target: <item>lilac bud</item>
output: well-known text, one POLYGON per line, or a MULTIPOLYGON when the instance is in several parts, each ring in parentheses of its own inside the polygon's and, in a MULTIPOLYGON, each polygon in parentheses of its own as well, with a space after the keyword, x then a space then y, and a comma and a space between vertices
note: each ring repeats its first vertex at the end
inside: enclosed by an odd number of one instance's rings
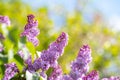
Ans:
POLYGON ((22 59, 24 59, 24 54, 22 50, 20 50, 19 49, 18 54, 22 59))
POLYGON ((5 74, 3 80, 10 80, 13 76, 14 78, 15 74, 19 72, 19 71, 15 63, 11 63, 9 64, 5 64, 6 70, 5 69, 5 74))
POLYGON ((99 76, 97 71, 93 70, 93 71, 89 73, 89 74, 82 78, 84 79, 81 80, 99 80, 99 76))
POLYGON ((83 58, 85 60, 85 64, 86 64, 90 63, 92 59, 91 54, 91 50, 88 45, 83 45, 82 49, 81 47, 77 58, 80 59, 78 58, 83 58))
POLYGON ((49 62, 45 61, 42 61, 41 64, 41 68, 43 71, 48 70, 50 66, 49 62))
POLYGON ((35 37, 27 36, 28 41, 32 42, 34 45, 35 46, 37 46, 39 43, 39 39, 38 41, 37 37, 35 37))
POLYGON ((47 76, 43 70, 41 73, 40 71, 40 76, 41 76, 45 79, 42 80, 46 79, 44 80, 47 80, 47 76))
POLYGON ((48 61, 44 61, 39 58, 35 60, 33 64, 34 69, 35 71, 40 69, 41 67, 42 71, 49 70, 47 69, 51 66, 50 65, 48 61))
POLYGON ((37 27, 38 25, 38 21, 33 19, 35 18, 35 16, 31 14, 27 16, 28 20, 27 22, 28 22, 25 26, 25 30, 30 29, 34 27, 37 27))
POLYGON ((56 69, 55 67, 53 71, 48 79, 49 80, 61 80, 62 78, 62 70, 60 66, 57 66, 56 69))
POLYGON ((74 80, 68 75, 63 75, 62 80, 74 80))
POLYGON ((5 24, 9 26, 10 24, 10 18, 9 20, 8 16, 4 16, 0 15, 0 23, 5 24))
POLYGON ((41 59, 35 59, 34 63, 33 64, 34 69, 35 71, 40 69, 42 64, 41 63, 41 59))

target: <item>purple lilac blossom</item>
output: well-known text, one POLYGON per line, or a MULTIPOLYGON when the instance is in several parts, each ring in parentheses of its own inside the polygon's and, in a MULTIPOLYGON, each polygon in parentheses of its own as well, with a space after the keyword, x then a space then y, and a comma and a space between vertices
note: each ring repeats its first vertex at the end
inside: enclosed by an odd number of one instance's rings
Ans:
POLYGON ((10 24, 10 20, 8 16, 4 16, 0 15, 0 23, 5 24, 9 26, 10 24))
POLYGON ((32 73, 36 71, 35 70, 32 64, 32 59, 30 55, 27 60, 26 58, 25 64, 26 62, 27 66, 26 69, 30 72, 32 73))
POLYGON ((34 63, 33 61, 33 66, 35 71, 40 69, 41 67, 42 73, 47 70, 49 69, 49 67, 55 68, 55 66, 56 68, 58 64, 57 60, 62 54, 64 50, 64 48, 67 44, 68 39, 68 35, 66 33, 62 32, 55 42, 51 43, 47 50, 45 50, 41 52, 41 56, 39 58, 35 59, 34 63))
POLYGON ((32 61, 30 53, 27 51, 26 47, 23 47, 22 49, 18 51, 18 54, 23 60, 26 64, 32 64, 32 61))
POLYGON ((57 60, 62 54, 64 51, 64 49, 67 44, 68 39, 68 35, 66 33, 62 32, 60 36, 59 36, 55 42, 51 43, 48 49, 42 52, 41 57, 42 61, 44 61, 49 62, 50 66, 54 68, 55 67, 58 65, 57 60))
POLYGON ((37 60, 36 58, 34 62, 33 63, 34 72, 35 71, 39 70, 41 68, 42 69, 42 73, 46 70, 48 70, 50 66, 50 64, 48 62, 44 61, 43 61, 39 58, 37 60))
POLYGON ((28 66, 24 69, 27 70, 30 72, 34 72, 40 69, 43 71, 39 74, 43 74, 44 73, 45 76, 46 74, 43 72, 45 71, 49 69, 49 67, 53 67, 53 68, 57 67, 58 63, 57 64, 57 59, 61 56, 64 50, 64 48, 67 44, 68 39, 68 35, 66 33, 62 32, 58 38, 57 39, 57 40, 50 44, 50 45, 47 50, 45 50, 41 52, 41 56, 39 58, 35 59, 33 63, 32 62, 31 57, 32 56, 28 55, 29 57, 25 59, 24 56, 25 58, 25 54, 22 50, 18 51, 18 55, 24 60, 27 65, 28 66))
POLYGON ((47 74, 43 71, 41 73, 40 71, 40 76, 41 76, 45 79, 43 80, 47 80, 47 74))
POLYGON ((97 71, 95 70, 94 70, 87 75, 82 78, 82 80, 99 80, 99 76, 97 71))
POLYGON ((59 36, 55 42, 51 43, 48 49, 41 52, 41 54, 40 58, 36 59, 33 64, 33 65, 36 71, 37 70, 41 68, 43 71, 48 70, 49 67, 53 67, 54 68, 58 65, 57 60, 62 54, 64 50, 64 48, 67 44, 68 36, 66 33, 62 32, 60 36, 59 36))
POLYGON ((0 51, 1 53, 4 49, 4 48, 0 46, 0 51))
POLYGON ((54 68, 51 74, 48 79, 49 80, 62 80, 62 70, 60 66, 56 66, 58 67, 54 68))
POLYGON ((88 45, 83 45, 82 49, 81 47, 77 57, 75 61, 72 62, 70 76, 74 79, 72 80, 76 80, 82 77, 87 73, 89 68, 88 64, 90 63, 92 59, 91 54, 91 50, 88 45))
POLYGON ((18 54, 23 60, 26 65, 23 70, 24 71, 28 70, 28 71, 32 73, 35 72, 35 71, 32 64, 32 59, 30 54, 27 50, 26 52, 23 50, 26 50, 25 47, 24 48, 18 51, 18 54))
POLYGON ((22 50, 19 50, 18 53, 18 54, 24 61, 24 54, 22 50))
POLYGON ((101 80, 120 80, 120 77, 118 76, 112 76, 109 78, 104 78, 101 80))
POLYGON ((13 76, 14 78, 15 74, 19 72, 19 71, 15 63, 11 63, 9 64, 5 64, 6 70, 5 69, 5 74, 3 80, 10 80, 13 76))
POLYGON ((38 46, 39 42, 38 38, 35 36, 39 35, 40 32, 38 28, 37 29, 38 25, 38 21, 33 19, 35 18, 35 16, 31 14, 27 16, 28 20, 27 22, 28 22, 25 26, 24 31, 25 32, 21 33, 21 37, 24 36, 26 36, 28 41, 32 42, 34 45, 34 46, 38 46))
POLYGON ((63 75, 62 80, 74 80, 68 75, 63 75))

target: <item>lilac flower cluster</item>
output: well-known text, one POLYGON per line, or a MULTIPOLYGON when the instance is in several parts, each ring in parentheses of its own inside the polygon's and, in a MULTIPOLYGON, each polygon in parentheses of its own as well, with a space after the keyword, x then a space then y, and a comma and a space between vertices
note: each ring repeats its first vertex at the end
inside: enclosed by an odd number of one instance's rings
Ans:
POLYGON ((40 69, 42 69, 41 75, 43 75, 44 74, 45 76, 44 71, 45 71, 49 69, 50 67, 55 68, 59 65, 58 64, 57 59, 61 56, 64 51, 64 48, 67 44, 68 39, 68 35, 66 33, 62 32, 60 36, 59 36, 55 42, 51 43, 47 50, 45 50, 41 52, 41 56, 39 58, 35 59, 33 63, 32 64, 31 56, 29 57, 25 60, 24 57, 24 53, 20 50, 18 53, 20 57, 21 55, 21 59, 22 57, 27 65, 27 70, 31 72, 34 72, 40 69))
POLYGON ((0 15, 0 23, 5 24, 9 26, 10 24, 10 18, 9 20, 8 16, 4 16, 0 15))
POLYGON ((78 80, 76 79, 80 78, 86 74, 89 68, 88 64, 90 63, 92 59, 91 55, 91 51, 88 45, 83 45, 82 49, 81 47, 80 50, 76 59, 73 63, 72 62, 70 75, 74 80, 78 80))
POLYGON ((50 67, 54 67, 53 68, 57 66, 58 65, 57 60, 62 54, 64 51, 64 49, 67 43, 68 39, 68 35, 66 33, 62 32, 60 36, 59 36, 55 42, 51 43, 48 49, 43 51, 41 55, 42 62, 43 61, 44 61, 50 64, 50 67))
POLYGON ((37 46, 39 43, 39 41, 36 36, 40 33, 39 29, 37 28, 38 26, 38 21, 33 19, 35 18, 35 16, 31 14, 32 15, 29 15, 27 16, 28 20, 27 22, 29 22, 25 25, 24 32, 21 33, 21 37, 24 36, 26 36, 28 41, 32 42, 34 45, 35 46, 37 46))
MULTIPOLYGON (((63 32, 62 32, 57 39, 57 40, 50 44, 47 50, 44 50, 39 54, 40 56, 36 58, 32 61, 32 58, 28 50, 24 47, 20 50, 18 51, 18 55, 22 58, 25 64, 25 66, 23 70, 25 72, 29 71, 32 74, 36 72, 39 72, 42 77, 48 80, 99 80, 99 75, 97 71, 95 70, 94 70, 89 73, 88 74, 89 68, 89 64, 92 60, 91 54, 91 50, 89 46, 87 45, 83 45, 80 49, 77 57, 71 64, 71 70, 69 74, 66 74, 64 75, 62 70, 60 66, 57 61, 60 56, 62 56, 64 49, 68 42, 68 37, 67 33, 63 32), (45 73, 49 68, 53 68, 53 70, 50 75, 50 76, 47 77, 47 74, 45 73)), ((26 36, 28 41, 32 42, 35 45, 33 46, 37 46, 39 42, 36 36, 38 35, 40 31, 38 30, 37 25, 38 27, 38 23, 35 19, 34 21, 34 15, 28 15, 28 22, 25 26, 24 31, 25 32, 21 33, 21 36, 26 36)), ((5 68, 6 66, 5 74, 3 80, 9 80, 16 75, 19 71, 15 63, 5 64, 5 68)), ((104 78, 101 80, 120 80, 120 77, 111 77, 109 78, 104 78)))
POLYGON ((19 72, 19 71, 15 63, 11 63, 9 64, 5 64, 6 70, 5 69, 5 74, 3 80, 10 80, 13 76, 14 78, 15 74, 19 72))

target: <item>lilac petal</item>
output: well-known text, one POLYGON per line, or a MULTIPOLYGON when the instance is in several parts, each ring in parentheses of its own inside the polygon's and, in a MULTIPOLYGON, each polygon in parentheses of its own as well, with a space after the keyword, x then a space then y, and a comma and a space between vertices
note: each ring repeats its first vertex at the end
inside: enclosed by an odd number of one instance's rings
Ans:
POLYGON ((40 71, 40 77, 41 75, 44 79, 45 77, 45 80, 46 80, 47 76, 43 70, 41 73, 40 71))
POLYGON ((9 26, 10 24, 10 20, 8 16, 4 16, 0 15, 0 23, 5 24, 9 26))
POLYGON ((33 27, 37 27, 38 25, 38 23, 35 19, 34 21, 35 16, 31 14, 27 16, 28 20, 28 22, 25 26, 25 30, 29 29, 33 27))
POLYGON ((63 75, 62 80, 74 80, 68 75, 63 75))
POLYGON ((34 46, 38 46, 39 42, 40 41, 36 38, 38 37, 35 37, 27 36, 28 41, 32 42, 34 45, 34 46))
POLYGON ((33 66, 35 71, 40 69, 41 67, 41 59, 35 59, 34 64, 33 62, 33 66))
POLYGON ((60 66, 57 66, 56 69, 55 67, 53 71, 48 79, 49 80, 61 80, 62 78, 62 70, 60 66))
POLYGON ((15 74, 19 72, 19 71, 15 63, 11 63, 9 64, 5 64, 6 70, 5 69, 5 74, 3 80, 10 80, 13 76, 14 78, 15 74))
POLYGON ((89 73, 89 74, 84 77, 83 76, 83 80, 99 80, 99 76, 97 71, 93 70, 93 71, 89 73))

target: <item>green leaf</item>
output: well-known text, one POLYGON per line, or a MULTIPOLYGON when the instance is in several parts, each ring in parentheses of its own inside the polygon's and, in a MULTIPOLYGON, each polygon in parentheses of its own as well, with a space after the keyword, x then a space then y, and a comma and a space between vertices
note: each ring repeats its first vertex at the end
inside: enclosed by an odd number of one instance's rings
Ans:
POLYGON ((30 42, 27 42, 26 45, 31 54, 32 60, 33 62, 36 52, 35 46, 30 42))

